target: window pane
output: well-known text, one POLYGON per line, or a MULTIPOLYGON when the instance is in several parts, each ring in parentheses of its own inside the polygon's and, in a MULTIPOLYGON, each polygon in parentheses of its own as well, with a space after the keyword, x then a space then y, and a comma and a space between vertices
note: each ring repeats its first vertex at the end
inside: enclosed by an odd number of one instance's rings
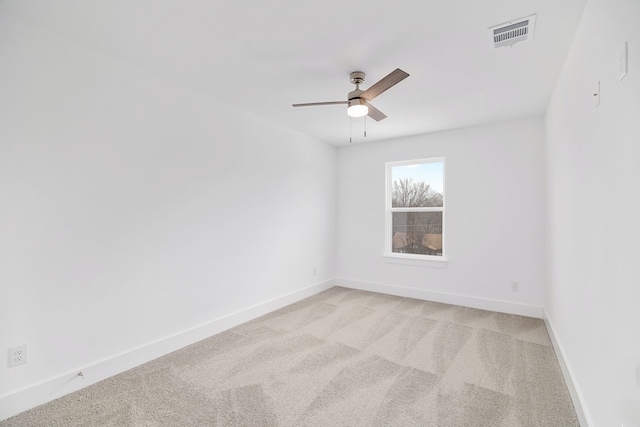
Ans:
POLYGON ((413 254, 442 256, 442 212, 392 212, 392 252, 413 254))
POLYGON ((395 166, 391 168, 391 174, 392 186, 391 190, 392 200, 392 207, 443 207, 443 162, 434 162, 408 165, 395 166))

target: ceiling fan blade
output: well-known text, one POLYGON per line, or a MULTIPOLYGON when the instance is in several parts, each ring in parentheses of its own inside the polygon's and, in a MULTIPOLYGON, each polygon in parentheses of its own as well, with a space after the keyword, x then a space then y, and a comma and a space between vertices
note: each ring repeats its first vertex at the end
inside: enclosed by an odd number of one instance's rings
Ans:
POLYGON ((348 104, 348 101, 335 101, 331 102, 322 102, 310 103, 292 104, 293 107, 315 106, 324 105, 343 104, 348 104))
POLYGON ((366 104, 368 108, 368 116, 377 121, 380 121, 386 118, 387 116, 379 110, 371 105, 370 103, 366 102, 366 104))
POLYGON ((360 96, 368 101, 370 101, 409 76, 409 74, 398 68, 380 80, 372 86, 363 92, 360 96))

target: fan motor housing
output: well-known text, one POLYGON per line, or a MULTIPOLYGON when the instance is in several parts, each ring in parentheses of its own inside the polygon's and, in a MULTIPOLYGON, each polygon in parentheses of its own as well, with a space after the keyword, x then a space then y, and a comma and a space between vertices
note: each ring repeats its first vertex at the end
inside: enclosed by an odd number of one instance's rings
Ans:
POLYGON ((365 91, 358 89, 355 90, 351 91, 348 95, 348 100, 350 101, 358 99, 361 99, 360 95, 365 91))

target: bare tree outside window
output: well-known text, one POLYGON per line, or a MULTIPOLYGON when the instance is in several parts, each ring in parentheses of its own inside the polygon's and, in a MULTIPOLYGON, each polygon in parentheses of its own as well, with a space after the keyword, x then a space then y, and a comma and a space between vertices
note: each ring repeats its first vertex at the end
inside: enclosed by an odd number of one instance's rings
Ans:
POLYGON ((431 185, 424 182, 416 182, 411 178, 403 178, 393 181, 392 188, 392 207, 443 207, 443 198, 442 194, 431 188, 431 185))

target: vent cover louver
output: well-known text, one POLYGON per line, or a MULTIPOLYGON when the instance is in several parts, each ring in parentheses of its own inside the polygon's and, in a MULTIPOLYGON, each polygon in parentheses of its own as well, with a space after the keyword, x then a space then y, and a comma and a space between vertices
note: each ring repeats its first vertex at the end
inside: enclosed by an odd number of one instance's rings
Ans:
POLYGON ((492 27, 488 29, 491 45, 495 48, 506 46, 511 46, 516 43, 528 40, 533 38, 536 14, 528 17, 512 21, 492 27))

